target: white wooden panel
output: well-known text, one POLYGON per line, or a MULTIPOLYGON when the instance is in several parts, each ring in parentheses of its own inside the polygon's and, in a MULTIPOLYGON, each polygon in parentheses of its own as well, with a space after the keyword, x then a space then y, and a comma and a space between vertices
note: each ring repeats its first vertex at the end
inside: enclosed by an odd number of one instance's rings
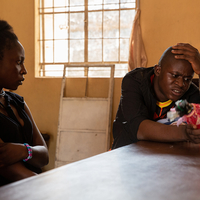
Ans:
POLYGON ((79 160, 99 154, 105 152, 106 142, 106 136, 105 132, 95 132, 75 131, 61 131, 60 134, 60 139, 59 143, 57 161, 70 162, 78 161, 79 160))
POLYGON ((95 130, 106 130, 108 118, 108 100, 104 99, 88 98, 63 98, 63 101, 61 113, 62 118, 61 119, 61 129, 69 129, 86 130, 90 129, 95 130))
MULTIPOLYGON (((63 73, 63 77, 61 89, 60 105, 59 116, 58 131, 56 151, 55 167, 57 167, 73 162, 93 156, 107 151, 110 147, 110 135, 111 120, 112 100, 113 96, 114 76, 114 65, 101 65, 95 66, 98 67, 111 67, 110 80, 108 95, 108 98, 91 98, 86 96, 78 98, 76 97, 64 97, 64 91, 66 83, 65 71, 66 67, 76 67, 73 65, 65 65, 63 73)), ((78 65, 78 67, 86 67, 87 69, 95 65, 78 65)), ((87 85, 88 81, 87 80, 85 94, 87 94, 87 85)))

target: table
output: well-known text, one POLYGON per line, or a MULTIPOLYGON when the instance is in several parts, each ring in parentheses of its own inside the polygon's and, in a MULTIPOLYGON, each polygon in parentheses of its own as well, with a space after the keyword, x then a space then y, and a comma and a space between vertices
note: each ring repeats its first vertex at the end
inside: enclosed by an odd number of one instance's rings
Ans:
POLYGON ((170 200, 195 200, 200 199, 200 146, 189 143, 164 143, 146 142, 142 141, 86 159, 57 168, 49 171, 37 176, 26 179, 4 186, 0 188, 0 199, 5 200, 41 200, 45 199, 52 200, 64 199, 71 200, 121 200, 170 200))

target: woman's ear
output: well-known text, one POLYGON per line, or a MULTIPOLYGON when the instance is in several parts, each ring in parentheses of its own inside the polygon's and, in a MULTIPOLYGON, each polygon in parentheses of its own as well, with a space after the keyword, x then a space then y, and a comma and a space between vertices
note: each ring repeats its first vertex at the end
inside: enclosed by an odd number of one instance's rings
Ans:
POLYGON ((154 68, 154 74, 157 76, 159 76, 161 71, 161 66, 159 65, 155 65, 154 68))

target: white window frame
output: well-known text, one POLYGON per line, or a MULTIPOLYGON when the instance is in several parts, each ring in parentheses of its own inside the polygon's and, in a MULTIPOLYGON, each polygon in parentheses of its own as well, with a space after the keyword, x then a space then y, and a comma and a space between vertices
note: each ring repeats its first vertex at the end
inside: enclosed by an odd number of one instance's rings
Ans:
MULTIPOLYGON (((103 36, 102 39, 102 62, 88 62, 88 48, 85 47, 88 47, 88 30, 87 32, 88 24, 88 13, 91 12, 95 12, 95 10, 92 10, 88 11, 88 0, 85 0, 85 11, 82 12, 85 14, 85 21, 84 19, 85 24, 84 29, 85 33, 84 44, 84 62, 70 62, 70 56, 68 55, 69 59, 68 58, 68 62, 45 62, 45 60, 41 58, 45 58, 45 54, 44 41, 45 41, 44 34, 44 15, 47 14, 52 14, 54 17, 55 12, 54 11, 54 7, 52 7, 53 12, 44 12, 44 8, 40 9, 40 2, 44 2, 44 0, 38 0, 37 4, 35 5, 36 7, 36 16, 37 14, 36 21, 36 42, 37 40, 36 47, 36 56, 35 54, 36 60, 36 64, 35 73, 36 77, 49 77, 51 76, 46 76, 46 73, 45 66, 52 65, 58 65, 73 64, 84 64, 82 65, 89 64, 116 64, 116 66, 119 64, 126 64, 128 67, 128 60, 126 61, 121 61, 120 58, 120 42, 119 40, 118 56, 119 60, 117 61, 111 61, 109 62, 103 61, 103 36), (40 16, 42 16, 43 20, 42 19, 43 24, 40 24, 40 16), (43 49, 41 52, 41 48, 40 44, 43 44, 43 49), (41 34, 43 39, 40 38, 41 34), (42 28, 42 33, 41 31, 42 28)), ((120 19, 120 11, 122 10, 136 10, 137 6, 136 4, 137 4, 136 0, 135 1, 135 7, 133 8, 129 8, 109 9, 110 12, 111 11, 119 11, 119 21, 120 19)), ((88 71, 85 68, 84 75, 85 76, 87 76, 88 71)), ((108 11, 108 10, 104 9, 102 9, 102 15, 104 15, 104 11, 108 11)), ((117 40, 124 39, 119 36, 117 39, 119 39, 117 40)), ((120 21, 119 23, 119 35, 120 33, 120 21)), ((122 73, 121 77, 123 77, 125 73, 122 73)), ((62 77, 62 73, 61 73, 59 77, 62 77)), ((119 0, 119 6, 121 1, 122 0, 119 0)), ((53 2, 57 0, 52 0, 53 2)), ((73 12, 68 12, 69 14, 73 12)), ((69 46, 68 44, 68 48, 69 50, 69 46)), ((68 54, 70 54, 70 50, 69 52, 68 54)), ((55 66, 55 70, 56 70, 56 66, 55 66)), ((69 37, 68 40, 70 41, 69 37)), ((54 40, 54 38, 51 39, 54 40)), ((97 12, 100 10, 96 11, 97 12)), ((130 29, 131 31, 131 26, 130 29)), ((117 71, 117 66, 116 69, 117 71)), ((103 23, 103 19, 102 22, 103 23)))

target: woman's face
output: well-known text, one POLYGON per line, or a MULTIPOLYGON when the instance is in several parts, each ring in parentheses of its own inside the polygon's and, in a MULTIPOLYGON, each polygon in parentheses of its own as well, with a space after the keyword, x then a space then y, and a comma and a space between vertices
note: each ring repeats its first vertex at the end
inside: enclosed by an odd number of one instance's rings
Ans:
POLYGON ((25 55, 24 49, 20 42, 18 41, 14 43, 10 49, 5 48, 3 58, 4 59, 0 60, 0 88, 4 88, 14 90, 16 90, 20 84, 21 86, 24 79, 24 75, 28 74, 27 73, 27 72, 24 65, 25 55))

